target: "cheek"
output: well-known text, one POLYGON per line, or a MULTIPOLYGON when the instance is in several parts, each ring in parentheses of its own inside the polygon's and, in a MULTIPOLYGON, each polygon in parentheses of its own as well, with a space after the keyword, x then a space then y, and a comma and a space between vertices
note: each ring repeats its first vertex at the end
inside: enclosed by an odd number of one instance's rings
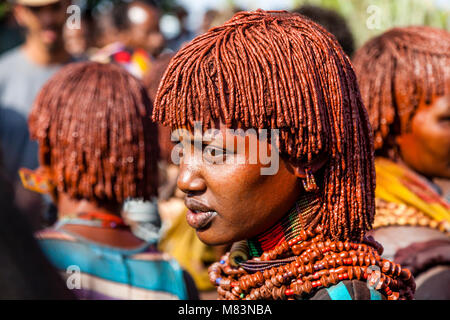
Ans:
POLYGON ((256 165, 227 165, 225 164, 220 166, 213 166, 206 170, 205 178, 208 192, 210 192, 213 196, 214 205, 221 208, 226 212, 243 207, 258 194, 258 191, 264 184, 262 177, 260 174, 260 167, 256 165))
POLYGON ((55 20, 57 25, 59 26, 63 26, 66 22, 68 17, 70 16, 64 12, 63 12, 59 14, 58 15, 55 20))
POLYGON ((219 234, 223 234, 238 240, 255 235, 267 229, 283 216, 293 205, 299 194, 298 182, 296 177, 282 167, 275 176, 261 175, 261 166, 255 165, 228 166, 224 164, 222 167, 209 170, 207 176, 207 187, 210 204, 218 211, 220 218, 217 222, 215 231, 219 234), (218 183, 209 183, 213 179, 218 183))
POLYGON ((450 150, 450 126, 441 123, 434 117, 430 114, 424 113, 414 117, 412 125, 411 144, 417 148, 418 152, 432 155, 445 157, 449 156, 450 150))
POLYGON ((30 29, 30 31, 40 30, 41 28, 41 24, 38 17, 36 15, 26 12, 23 16, 23 22, 25 27, 30 29))
POLYGON ((253 230, 258 218, 254 216, 254 212, 257 212, 259 196, 256 195, 259 178, 259 169, 249 168, 245 165, 239 166, 219 165, 221 166, 208 166, 203 168, 202 172, 204 180, 207 186, 204 196, 209 204, 218 214, 208 229, 203 231, 197 231, 198 237, 204 242, 211 245, 230 243, 247 238, 247 234, 253 230))
POLYGON ((413 119, 411 125, 411 132, 402 135, 398 140, 401 154, 405 163, 420 173, 431 176, 442 176, 444 172, 448 172, 448 163, 450 156, 450 128, 443 123, 438 121, 435 115, 429 110, 424 110, 416 114, 413 119))

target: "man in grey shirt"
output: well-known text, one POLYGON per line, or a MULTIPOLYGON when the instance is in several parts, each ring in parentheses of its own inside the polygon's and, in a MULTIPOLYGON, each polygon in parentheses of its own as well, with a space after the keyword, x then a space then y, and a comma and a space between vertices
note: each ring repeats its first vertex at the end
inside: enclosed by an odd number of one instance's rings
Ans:
POLYGON ((59 64, 45 65, 39 65, 30 60, 22 47, 17 47, 0 56, 0 105, 4 108, 12 109, 18 112, 27 118, 35 97, 43 85, 53 74, 60 66, 59 64))
POLYGON ((38 209, 41 207, 41 197, 37 194, 25 190, 21 185, 17 171, 21 167, 34 169, 38 166, 36 142, 29 140, 27 121, 34 99, 45 82, 64 64, 72 60, 64 47, 62 31, 67 18, 66 9, 70 4, 70 0, 14 0, 13 7, 13 13, 18 23, 26 32, 24 44, 3 54, 0 58, 0 141, 2 145, 4 169, 6 174, 15 186, 15 202, 19 208, 26 212, 35 228, 39 228, 41 215, 38 209))
POLYGON ((19 25, 25 29, 26 39, 24 44, 5 53, 0 58, 0 105, 5 108, 11 108, 27 117, 35 97, 42 86, 61 65, 70 61, 70 55, 65 51, 62 34, 62 30, 67 17, 66 8, 70 4, 70 0, 15 0, 13 8, 13 13, 19 25))

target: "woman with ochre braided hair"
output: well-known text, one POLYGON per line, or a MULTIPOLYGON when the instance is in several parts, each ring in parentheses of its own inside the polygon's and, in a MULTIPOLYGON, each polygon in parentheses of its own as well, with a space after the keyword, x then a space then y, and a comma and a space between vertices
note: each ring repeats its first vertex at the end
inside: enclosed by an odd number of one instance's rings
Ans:
POLYGON ((227 22, 194 39, 180 50, 171 61, 159 87, 152 119, 176 129, 174 136, 179 136, 180 166, 178 187, 186 193, 187 220, 202 241, 210 245, 234 243, 229 253, 209 268, 210 280, 217 288, 220 299, 411 299, 416 286, 409 271, 379 257, 383 249, 373 238, 364 237, 373 223, 375 177, 372 136, 367 114, 361 100, 351 63, 333 36, 320 26, 300 15, 281 11, 259 11, 253 12, 240 12, 227 22), (270 156, 271 168, 261 154, 265 149, 270 156), (260 129, 272 129, 268 140, 260 129), (271 166, 279 159, 277 171, 271 166), (255 155, 255 139, 259 152, 255 155))
POLYGON ((56 225, 41 232, 37 236, 45 253, 55 267, 70 276, 67 281, 78 297, 88 299, 184 299, 196 297, 195 286, 190 285, 192 280, 173 259, 159 252, 154 243, 144 241, 134 236, 121 217, 122 204, 128 197, 149 200, 157 195, 157 161, 159 152, 156 126, 151 121, 151 103, 140 81, 118 66, 93 62, 84 62, 69 65, 63 68, 48 81, 38 95, 29 118, 29 127, 33 138, 38 140, 40 167, 36 172, 22 171, 22 177, 26 184, 38 191, 50 193, 58 209, 58 220, 56 225), (79 272, 81 278, 77 281, 73 272, 79 272))
POLYGON ((376 190, 376 212, 373 235, 385 246, 385 257, 405 265, 413 272, 418 284, 416 298, 450 299, 450 291, 448 285, 450 278, 450 237, 450 204, 442 194, 441 189, 431 181, 437 178, 450 180, 450 33, 444 30, 418 26, 416 27, 394 28, 369 41, 357 51, 353 60, 363 100, 367 108, 374 133, 377 183, 376 190))

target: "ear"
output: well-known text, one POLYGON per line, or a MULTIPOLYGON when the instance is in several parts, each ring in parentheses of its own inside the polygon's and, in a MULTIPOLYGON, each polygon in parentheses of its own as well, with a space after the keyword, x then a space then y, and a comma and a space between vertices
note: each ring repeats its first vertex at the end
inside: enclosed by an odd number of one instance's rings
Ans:
POLYGON ((299 163, 295 163, 291 162, 290 164, 294 173, 295 176, 299 178, 306 178, 306 174, 305 169, 306 167, 299 163))
POLYGON ((407 133, 403 133, 395 137, 395 141, 396 145, 401 146, 407 141, 410 135, 407 133))
POLYGON ((325 155, 321 155, 314 160, 310 163, 305 163, 296 161, 288 160, 289 165, 292 169, 293 172, 296 177, 301 178, 306 178, 306 169, 309 169, 311 173, 315 173, 319 170, 324 166, 328 159, 325 155))
POLYGON ((19 25, 22 26, 23 26, 23 17, 22 19, 24 8, 20 5, 15 5, 12 10, 14 17, 19 25))
POLYGON ((403 150, 406 148, 410 148, 411 146, 411 141, 414 139, 411 134, 407 133, 402 133, 402 134, 395 137, 395 145, 397 146, 397 150, 398 156, 402 157, 401 156, 402 154, 402 150, 403 150))
POLYGON ((32 11, 26 7, 18 4, 13 7, 13 14, 19 26, 24 27, 22 28, 27 28, 30 23, 32 23, 32 21, 37 19, 38 18, 34 17, 32 11))

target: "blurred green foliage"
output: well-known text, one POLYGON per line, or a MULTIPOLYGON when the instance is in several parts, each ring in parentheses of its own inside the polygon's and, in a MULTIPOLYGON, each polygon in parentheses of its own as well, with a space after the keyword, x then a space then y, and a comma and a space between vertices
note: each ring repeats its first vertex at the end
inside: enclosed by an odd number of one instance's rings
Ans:
POLYGON ((4 17, 9 10, 10 5, 9 4, 9 3, 5 1, 1 1, 0 4, 0 20, 4 17))
POLYGON ((366 40, 383 32, 395 26, 422 25, 427 25, 450 30, 450 9, 440 9, 436 7, 433 0, 293 0, 296 6, 307 4, 322 6, 327 8, 334 9, 345 17, 354 35, 357 47, 363 44, 366 40))

